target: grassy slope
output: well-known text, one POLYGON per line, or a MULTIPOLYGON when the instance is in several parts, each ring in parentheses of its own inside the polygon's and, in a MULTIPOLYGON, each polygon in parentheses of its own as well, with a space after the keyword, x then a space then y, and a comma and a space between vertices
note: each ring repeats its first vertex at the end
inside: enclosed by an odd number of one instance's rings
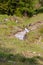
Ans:
MULTIPOLYGON (((4 21, 4 18, 9 18, 11 16, 4 15, 0 15, 0 51, 2 52, 16 54, 14 53, 18 54, 19 52, 19 54, 23 53, 24 55, 28 56, 28 52, 28 51, 35 52, 36 52, 36 56, 37 55, 40 53, 42 56, 43 54, 43 36, 41 34, 43 34, 43 32, 40 34, 38 30, 38 33, 37 30, 33 31, 32 31, 28 34, 27 35, 27 39, 23 41, 21 41, 17 39, 13 36, 12 36, 9 38, 10 33, 12 35, 11 31, 12 32, 13 30, 13 33, 16 31, 18 30, 14 30, 16 29, 12 27, 15 26, 13 27, 17 26, 21 26, 19 27, 24 28, 27 24, 39 21, 43 21, 43 14, 38 14, 37 16, 30 18, 23 18, 23 22, 21 24, 21 22, 17 24, 17 23, 14 22, 16 21, 10 21, 10 20, 4 23, 3 19, 4 21), (37 44, 37 43, 36 40, 37 42, 36 38, 39 38, 39 35, 42 37, 41 44, 37 44), (27 53, 27 54, 26 55, 26 53, 27 53)), ((39 27, 42 29, 43 29, 43 28, 39 27)), ((30 57, 31 55, 32 54, 29 55, 30 57)), ((21 19, 21 18, 20 17, 20 19, 21 19)), ((19 65, 19 62, 18 63, 19 65)), ((2 65, 3 65, 3 64, 2 63, 2 65)), ((4 65, 5 65, 5 64, 4 63, 4 65)), ((27 65, 28 65, 28 64, 27 63, 27 65)))

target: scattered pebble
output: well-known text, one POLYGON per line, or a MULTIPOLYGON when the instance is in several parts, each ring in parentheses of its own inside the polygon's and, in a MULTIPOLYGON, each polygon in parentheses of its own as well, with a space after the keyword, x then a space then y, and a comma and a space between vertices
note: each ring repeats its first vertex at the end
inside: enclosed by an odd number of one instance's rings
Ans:
POLYGON ((5 22, 8 21, 8 18, 5 18, 4 20, 5 22))
POLYGON ((33 54, 36 54, 36 52, 33 52, 33 54))
POLYGON ((41 54, 38 54, 38 56, 41 56, 41 54))
POLYGON ((16 20, 16 23, 18 23, 18 20, 16 20))

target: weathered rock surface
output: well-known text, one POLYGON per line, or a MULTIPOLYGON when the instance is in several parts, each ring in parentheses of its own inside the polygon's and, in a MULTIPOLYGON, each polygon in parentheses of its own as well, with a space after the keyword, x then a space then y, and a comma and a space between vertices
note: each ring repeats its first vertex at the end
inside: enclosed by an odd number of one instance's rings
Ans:
POLYGON ((22 31, 15 34, 15 37, 21 40, 24 40, 25 36, 30 30, 29 31, 26 27, 25 30, 22 31))

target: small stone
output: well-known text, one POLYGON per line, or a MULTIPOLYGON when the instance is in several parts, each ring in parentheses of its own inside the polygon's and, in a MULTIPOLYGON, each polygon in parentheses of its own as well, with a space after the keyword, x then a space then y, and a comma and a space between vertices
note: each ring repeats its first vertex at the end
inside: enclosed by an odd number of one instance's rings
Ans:
POLYGON ((38 56, 41 56, 39 53, 38 56))
POLYGON ((8 21, 8 18, 5 18, 4 21, 8 21))
POLYGON ((34 18, 36 15, 33 15, 34 18))
POLYGON ((16 20, 16 23, 18 23, 18 20, 16 20))
POLYGON ((36 52, 33 52, 34 55, 36 52))

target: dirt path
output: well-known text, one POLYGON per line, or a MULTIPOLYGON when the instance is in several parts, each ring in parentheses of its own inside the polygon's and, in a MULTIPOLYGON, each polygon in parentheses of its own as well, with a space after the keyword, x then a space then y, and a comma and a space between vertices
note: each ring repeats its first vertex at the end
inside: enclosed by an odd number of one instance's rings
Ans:
POLYGON ((30 30, 34 30, 38 28, 42 25, 43 25, 43 21, 38 21, 38 22, 30 24, 27 26, 30 30))

